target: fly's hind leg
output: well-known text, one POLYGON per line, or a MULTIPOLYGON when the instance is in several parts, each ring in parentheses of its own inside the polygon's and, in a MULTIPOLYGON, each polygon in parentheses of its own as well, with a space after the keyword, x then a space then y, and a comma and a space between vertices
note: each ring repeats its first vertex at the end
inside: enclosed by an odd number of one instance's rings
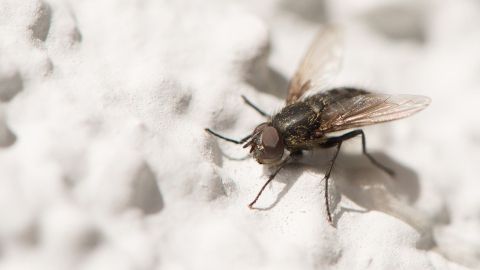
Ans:
POLYGON ((332 220, 329 202, 328 191, 328 181, 336 160, 342 144, 344 140, 345 141, 360 135, 362 136, 362 151, 365 156, 376 166, 380 169, 384 171, 388 174, 392 176, 394 175, 394 171, 391 169, 381 164, 368 153, 366 147, 366 139, 363 130, 359 129, 347 133, 337 137, 330 137, 324 142, 319 145, 322 147, 327 148, 336 146, 336 150, 334 155, 330 162, 330 165, 327 171, 323 180, 325 181, 325 200, 327 213, 328 217, 328 221, 332 224, 332 220))
POLYGON ((373 165, 385 172, 391 176, 394 176, 395 172, 391 169, 387 167, 379 162, 372 156, 367 152, 366 145, 366 138, 364 133, 362 129, 357 129, 337 137, 332 137, 327 140, 323 146, 329 147, 335 145, 337 142, 342 141, 348 140, 355 137, 359 135, 361 135, 362 141, 362 151, 365 156, 370 160, 373 165))

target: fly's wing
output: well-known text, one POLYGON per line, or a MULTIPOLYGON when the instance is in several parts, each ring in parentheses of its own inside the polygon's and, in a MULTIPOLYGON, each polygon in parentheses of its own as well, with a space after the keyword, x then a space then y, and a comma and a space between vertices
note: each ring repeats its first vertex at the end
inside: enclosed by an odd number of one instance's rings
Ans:
POLYGON ((327 104, 322 113, 322 123, 320 130, 325 133, 337 131, 396 120, 407 117, 426 108, 430 103, 430 98, 416 95, 392 95, 368 93, 338 100, 330 99, 327 104))
POLYGON ((340 68, 343 50, 340 31, 337 27, 329 26, 318 33, 302 61, 297 71, 291 81, 289 87, 286 101, 287 105, 295 102, 307 91, 311 89, 315 89, 319 90, 325 87, 326 82, 338 72, 340 68))

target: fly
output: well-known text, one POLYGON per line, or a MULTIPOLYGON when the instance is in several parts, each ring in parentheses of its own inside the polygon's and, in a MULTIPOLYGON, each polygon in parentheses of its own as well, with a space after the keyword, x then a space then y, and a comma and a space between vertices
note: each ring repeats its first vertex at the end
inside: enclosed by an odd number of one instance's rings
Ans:
POLYGON ((332 217, 328 197, 328 191, 329 179, 337 157, 343 142, 361 135, 362 143, 362 152, 375 166, 393 177, 394 171, 383 165, 367 152, 365 134, 361 127, 369 125, 391 121, 407 117, 426 108, 430 103, 430 98, 417 95, 394 95, 374 93, 362 89, 347 87, 334 88, 326 91, 322 91, 325 87, 326 79, 338 71, 340 67, 341 51, 339 44, 339 34, 336 28, 327 27, 317 35, 302 61, 290 84, 286 101, 286 106, 278 113, 271 116, 260 109, 243 96, 244 101, 262 115, 268 118, 266 122, 259 124, 252 133, 240 140, 231 139, 221 135, 207 128, 206 131, 219 138, 237 144, 244 144, 243 148, 250 147, 250 152, 259 164, 273 164, 276 168, 265 183, 249 206, 252 209, 266 187, 286 164, 294 161, 294 157, 301 155, 302 151, 320 148, 336 148, 323 179, 325 185, 325 202, 328 221, 332 224, 332 217), (330 136, 332 132, 344 131, 351 130, 339 136, 330 136), (308 96, 304 95, 309 91, 318 93, 308 96))

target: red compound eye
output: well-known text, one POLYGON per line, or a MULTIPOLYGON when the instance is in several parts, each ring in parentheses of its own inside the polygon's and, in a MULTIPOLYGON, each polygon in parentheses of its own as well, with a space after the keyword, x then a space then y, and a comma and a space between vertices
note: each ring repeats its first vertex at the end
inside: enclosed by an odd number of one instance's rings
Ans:
POLYGON ((266 126, 263 130, 261 134, 261 144, 264 148, 258 152, 257 160, 261 163, 270 163, 279 161, 282 157, 284 152, 284 147, 283 142, 278 132, 275 128, 271 126, 266 126))
POLYGON ((266 148, 276 148, 278 145, 280 140, 279 135, 277 131, 274 127, 268 126, 269 127, 265 127, 262 133, 262 145, 266 148))

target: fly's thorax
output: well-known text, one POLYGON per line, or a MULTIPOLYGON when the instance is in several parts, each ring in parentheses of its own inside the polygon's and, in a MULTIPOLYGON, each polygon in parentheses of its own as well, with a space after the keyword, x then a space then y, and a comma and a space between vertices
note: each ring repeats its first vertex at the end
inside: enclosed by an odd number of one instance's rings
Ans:
POLYGON ((277 114, 273 116, 272 124, 283 137, 285 146, 288 150, 292 150, 300 148, 300 145, 312 139, 315 135, 316 131, 320 125, 320 112, 316 111, 315 108, 308 104, 301 101, 288 106, 283 109, 277 114))
POLYGON ((284 153, 284 143, 282 135, 276 128, 272 126, 272 123, 268 122, 267 123, 263 123, 257 126, 253 133, 251 140, 244 146, 251 146, 250 151, 258 162, 262 164, 271 164, 279 162, 282 158, 284 153))

